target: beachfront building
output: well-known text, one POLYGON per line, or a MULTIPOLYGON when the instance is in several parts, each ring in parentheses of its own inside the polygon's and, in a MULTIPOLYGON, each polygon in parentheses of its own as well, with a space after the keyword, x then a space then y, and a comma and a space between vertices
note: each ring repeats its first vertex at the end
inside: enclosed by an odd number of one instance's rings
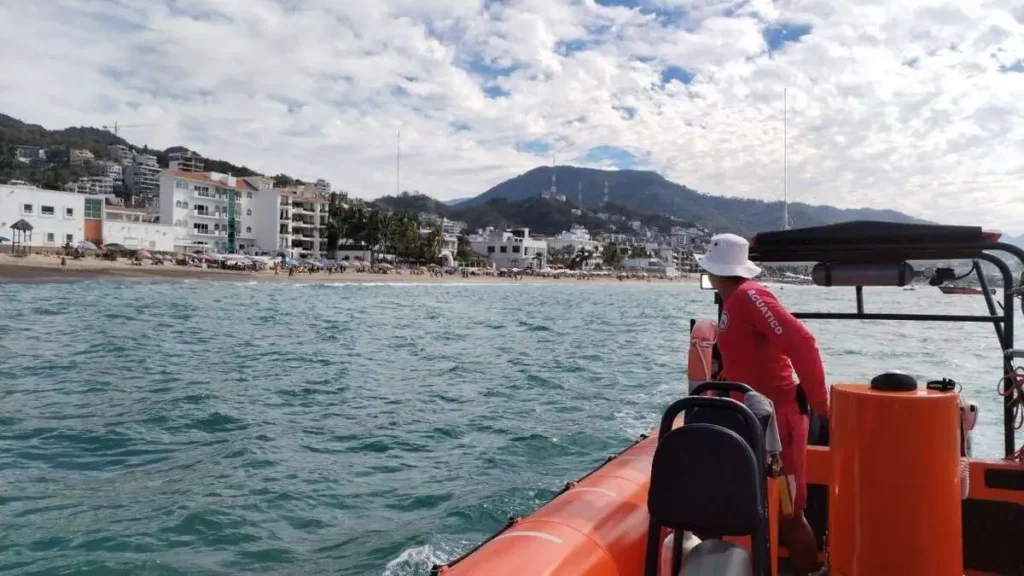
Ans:
POLYGON ((0 185, 0 236, 12 238, 11 227, 15 222, 23 219, 33 226, 30 238, 25 238, 25 246, 58 249, 67 244, 74 245, 85 239, 92 239, 87 236, 85 228, 86 204, 89 200, 90 209, 95 210, 97 206, 102 210, 102 199, 75 193, 42 189, 30 186, 18 185, 0 185))
POLYGON ((483 234, 471 239, 472 251, 484 255, 496 268, 535 268, 540 269, 545 268, 548 246, 544 240, 537 240, 530 237, 528 228, 504 230, 487 229, 483 234))
POLYGON ((256 193, 254 207, 254 227, 256 244, 263 251, 273 255, 282 254, 290 258, 298 258, 298 251, 292 247, 293 226, 292 215, 292 200, 293 194, 277 189, 273 189, 271 182, 256 193))
POLYGON ((199 173, 166 170, 160 173, 159 184, 160 222, 184 229, 175 246, 175 251, 192 252, 240 253, 257 251, 255 227, 257 218, 254 212, 255 198, 260 191, 256 186, 242 178, 213 172, 199 173))
POLYGON ((326 233, 329 205, 329 200, 318 195, 299 192, 291 197, 292 208, 291 212, 292 216, 292 252, 299 258, 317 258, 326 257, 328 250, 326 233))
POLYGON ((127 208, 109 205, 104 207, 102 226, 103 234, 102 239, 103 243, 115 243, 120 244, 130 249, 143 249, 151 251, 172 252, 181 241, 180 238, 187 232, 185 228, 171 225, 154 223, 151 216, 145 209, 127 208))
POLYGON ((562 232, 546 240, 549 252, 553 252, 557 250, 562 250, 568 247, 572 247, 574 253, 581 249, 587 249, 599 253, 602 247, 600 242, 592 239, 586 228, 578 225, 573 225, 569 231, 562 232))

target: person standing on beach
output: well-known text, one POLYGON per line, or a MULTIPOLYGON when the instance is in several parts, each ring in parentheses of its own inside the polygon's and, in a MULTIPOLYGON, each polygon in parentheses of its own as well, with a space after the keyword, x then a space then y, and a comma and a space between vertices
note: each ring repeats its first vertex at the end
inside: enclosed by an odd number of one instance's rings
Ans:
POLYGON ((67 264, 66 260, 66 256, 62 255, 60 264, 61 268, 62 271, 66 271, 67 264))
POLYGON ((708 275, 722 302, 717 341, 723 364, 721 379, 744 383, 771 400, 775 408, 782 445, 782 470, 790 498, 783 503, 783 517, 780 523, 781 538, 787 547, 796 576, 806 576, 815 570, 818 563, 815 535, 804 515, 806 504, 806 457, 809 428, 808 402, 816 414, 827 417, 829 410, 829 400, 823 364, 815 338, 765 287, 753 280, 762 270, 749 259, 749 243, 733 233, 713 236, 705 256, 698 257, 698 263, 708 275))

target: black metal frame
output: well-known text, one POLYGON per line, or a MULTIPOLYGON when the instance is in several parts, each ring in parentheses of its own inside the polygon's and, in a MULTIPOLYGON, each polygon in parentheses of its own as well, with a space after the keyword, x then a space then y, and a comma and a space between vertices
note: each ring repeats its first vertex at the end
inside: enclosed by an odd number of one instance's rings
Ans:
MULTIPOLYGON (((1024 357, 1024 350, 1014 349, 1014 298, 1024 294, 1024 272, 1018 285, 1009 266, 1004 260, 989 252, 999 251, 1014 256, 1024 268, 1024 249, 1011 244, 995 241, 907 244, 860 244, 853 240, 848 243, 802 241, 789 244, 777 242, 758 247, 756 237, 750 248, 750 259, 760 263, 859 262, 896 262, 910 260, 936 261, 969 259, 973 261, 989 314, 978 315, 868 313, 864 311, 863 287, 856 287, 857 309, 856 313, 795 312, 794 316, 801 319, 830 320, 877 320, 955 322, 979 322, 992 324, 1001 347, 1004 373, 1011 373, 1014 369, 1013 358, 1024 357), (978 260, 990 262, 1001 272, 1004 287, 1002 309, 998 311, 978 260)), ((1016 449, 1011 398, 1008 394, 1004 398, 1004 446, 1006 457, 1014 454, 1016 449)), ((1004 391, 1009 393, 1013 382, 1005 381, 1004 391)), ((715 296, 721 313, 721 300, 715 296)))

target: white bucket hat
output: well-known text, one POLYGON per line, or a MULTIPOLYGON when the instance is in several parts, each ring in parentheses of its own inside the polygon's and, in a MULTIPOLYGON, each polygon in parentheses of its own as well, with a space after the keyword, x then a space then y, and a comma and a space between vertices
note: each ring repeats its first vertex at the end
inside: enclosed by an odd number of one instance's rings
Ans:
POLYGON ((696 257, 698 264, 708 273, 718 276, 735 276, 750 279, 755 277, 761 273, 762 269, 749 260, 749 244, 746 239, 734 234, 720 234, 712 237, 705 255, 696 257))

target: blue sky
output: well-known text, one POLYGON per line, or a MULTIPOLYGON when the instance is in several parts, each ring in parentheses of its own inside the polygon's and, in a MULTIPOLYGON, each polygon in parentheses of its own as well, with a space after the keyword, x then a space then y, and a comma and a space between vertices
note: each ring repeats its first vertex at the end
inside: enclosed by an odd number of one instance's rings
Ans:
POLYGON ((182 145, 272 174, 282 172, 309 179, 323 177, 354 194, 369 198, 394 191, 397 133, 402 131, 402 186, 445 198, 473 196, 502 180, 549 162, 613 169, 649 169, 704 193, 774 200, 782 197, 782 91, 788 90, 789 197, 816 204, 887 207, 938 220, 985 224, 1023 232, 1024 193, 1024 10, 1011 0, 967 6, 953 0, 906 1, 880 0, 869 7, 822 0, 382 0, 367 3, 322 0, 51 0, 1 3, 0 112, 52 128, 79 125, 139 125, 122 131, 129 140, 155 147, 182 145))

